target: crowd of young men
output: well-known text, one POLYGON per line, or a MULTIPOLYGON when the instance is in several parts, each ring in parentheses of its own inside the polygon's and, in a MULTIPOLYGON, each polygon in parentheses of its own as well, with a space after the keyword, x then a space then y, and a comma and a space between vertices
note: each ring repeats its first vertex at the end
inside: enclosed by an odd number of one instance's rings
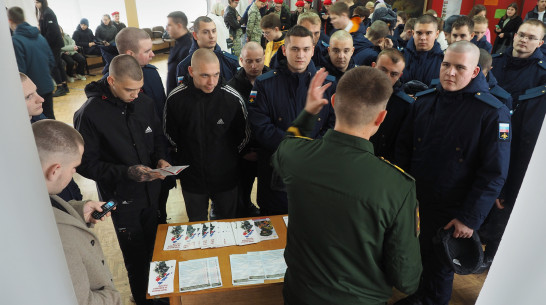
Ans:
MULTIPOLYGON (((115 199, 119 204, 112 215, 136 304, 153 302, 145 299, 148 272, 157 224, 166 222, 165 204, 172 182, 152 169, 178 165, 191 166, 178 176, 190 221, 207 220, 210 199, 215 217, 222 219, 254 215, 290 214, 290 225, 285 256, 288 267, 284 288, 285 304, 357 303, 385 304, 393 286, 411 295, 396 304, 449 304, 454 272, 434 250, 433 239, 439 230, 453 230, 452 238, 470 238, 479 231, 486 245, 486 266, 492 261, 515 202, 546 113, 546 61, 541 48, 546 31, 543 22, 532 18, 521 24, 511 48, 492 57, 484 35, 488 22, 483 16, 454 18, 449 31, 450 45, 444 53, 438 43, 438 19, 427 14, 396 27, 396 14, 388 7, 377 7, 373 16, 350 1, 325 2, 326 10, 322 18, 308 6, 297 13, 296 25, 288 19, 282 1, 276 0, 268 15, 259 13, 266 1, 257 0, 250 6, 246 36, 238 58, 218 48, 215 22, 206 16, 196 18, 191 33, 185 13, 172 11, 167 17, 167 32, 177 41, 168 59, 167 92, 155 67, 149 64, 153 56, 151 39, 144 31, 130 27, 120 30, 115 39, 119 54, 109 64, 109 70, 101 80, 86 85, 87 102, 74 114, 74 125, 82 140, 65 130, 73 138, 69 162, 81 175, 96 181, 101 200, 115 199), (249 196, 256 176, 257 182, 257 211, 249 196), (268 44, 261 45, 262 33, 268 44)), ((100 209, 100 203, 78 204, 75 211, 61 198, 52 197, 59 223, 83 213, 77 221, 92 222, 86 213, 100 209)), ((30 117, 38 114, 42 102, 31 85, 21 77, 30 117)), ((50 195, 58 194, 69 183, 64 179, 51 187, 50 195)), ((79 294, 96 291, 92 282, 90 288, 78 287, 79 294)), ((20 20, 12 20, 16 32, 23 30, 20 20)), ((101 280, 111 277, 106 271, 99 271, 101 280)), ((100 296, 117 300, 119 296, 115 293, 100 296)), ((59 179, 44 170, 45 179, 59 179)), ((103 257, 99 248, 91 260, 103 257)))

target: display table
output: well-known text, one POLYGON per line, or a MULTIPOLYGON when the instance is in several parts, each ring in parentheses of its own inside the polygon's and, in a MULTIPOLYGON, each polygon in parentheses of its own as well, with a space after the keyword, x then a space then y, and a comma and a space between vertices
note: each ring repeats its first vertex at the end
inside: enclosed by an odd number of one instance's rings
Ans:
MULTIPOLYGON (((167 251, 163 250, 168 227, 181 224, 169 224, 159 225, 156 237, 153 255, 153 261, 177 260, 177 266, 174 281, 174 292, 151 297, 147 294, 147 299, 166 297, 170 298, 170 305, 215 304, 249 304, 256 303, 261 305, 272 304, 278 305, 284 303, 282 295, 283 279, 271 280, 266 280, 264 284, 237 286, 232 286, 232 279, 229 254, 242 254, 253 251, 260 251, 280 249, 284 249, 286 245, 286 237, 287 229, 282 216, 268 216, 279 237, 278 239, 262 241, 258 243, 242 246, 233 246, 217 248, 186 250, 171 250, 167 251), (208 257, 218 257, 223 287, 183 293, 179 292, 178 262, 208 257)), ((257 219, 266 217, 216 220, 218 222, 230 222, 240 220, 257 219)), ((204 222, 182 223, 184 225, 204 222)))

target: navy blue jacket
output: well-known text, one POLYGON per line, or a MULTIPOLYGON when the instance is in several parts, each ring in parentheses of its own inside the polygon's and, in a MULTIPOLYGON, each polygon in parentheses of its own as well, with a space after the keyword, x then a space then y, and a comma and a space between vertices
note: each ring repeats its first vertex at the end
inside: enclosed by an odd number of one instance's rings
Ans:
POLYGON ((393 92, 387 104, 387 116, 375 134, 370 139, 370 140, 374 146, 374 151, 376 156, 383 157, 388 160, 394 160, 395 146, 396 140, 401 127, 415 100, 404 92, 402 87, 402 83, 398 81, 393 87, 393 92))
POLYGON ((497 80, 492 72, 493 71, 489 71, 487 77, 486 77, 490 91, 490 93, 496 97, 498 99, 504 104, 506 105, 509 110, 513 110, 512 102, 513 100, 511 95, 505 90, 500 86, 498 84, 497 80))
MULTIPOLYGON (((160 76, 158 72, 158 68, 150 64, 142 67, 144 82, 142 89, 142 92, 146 94, 149 98, 153 100, 157 115, 160 120, 162 120, 162 115, 164 110, 164 106, 166 101, 166 96, 164 87, 160 76)), ((108 77, 109 73, 108 71, 102 78, 103 81, 108 77)))
POLYGON ((404 55, 406 64, 401 80, 404 83, 413 80, 418 80, 426 84, 430 84, 432 79, 438 78, 444 55, 438 42, 435 41, 432 49, 427 52, 417 52, 415 46, 414 40, 412 37, 408 42, 404 51, 404 55))
MULTIPOLYGON (((231 54, 221 50, 221 49, 217 43, 214 52, 218 58, 220 63, 220 73, 225 82, 228 82, 236 73, 239 67, 238 58, 231 54)), ((194 52, 199 48, 197 42, 193 39, 192 45, 189 51, 189 55, 182 61, 177 65, 176 74, 177 80, 177 84, 181 83, 184 77, 189 76, 188 72, 188 68, 191 64, 191 59, 194 52)))
MULTIPOLYGON (((319 40, 314 48, 314 53, 311 59, 316 69, 324 67, 327 63, 326 57, 328 56, 328 50, 329 44, 325 40, 319 39, 319 40)), ((271 69, 275 69, 279 67, 281 61, 286 60, 286 58, 280 50, 275 53, 271 59, 270 66, 271 69)))
POLYGON ((417 99, 402 127, 397 141, 396 160, 401 167, 415 177, 417 189, 417 197, 420 203, 420 209, 443 217, 456 218, 472 229, 478 229, 489 212, 504 184, 508 171, 510 152, 511 131, 509 110, 499 101, 488 92, 488 86, 483 74, 479 73, 464 89, 454 92, 449 92, 440 87, 427 90, 417 94, 417 99))
MULTIPOLYGON (((287 212, 287 201, 286 192, 280 191, 284 187, 280 181, 272 181, 273 170, 270 164, 270 158, 284 137, 287 130, 305 107, 307 92, 310 81, 317 71, 313 63, 311 61, 304 73, 293 73, 288 70, 286 60, 281 60, 279 67, 258 77, 255 82, 249 98, 248 106, 250 127, 255 139, 260 145, 258 152, 258 203, 260 207, 272 212, 280 214, 287 212), (277 186, 272 189, 272 184, 277 186)), ((320 112, 314 129, 310 136, 314 138, 319 137, 325 133, 327 129, 334 127, 335 119, 333 108, 329 105, 320 112)), ((335 82, 333 77, 328 76, 325 83, 334 82, 332 86, 325 92, 325 96, 329 101, 335 90, 335 82)))
POLYGON ((51 93, 54 88, 50 74, 50 70, 55 66, 55 61, 50 47, 47 41, 40 33, 37 27, 33 27, 25 21, 17 26, 12 36, 12 40, 19 72, 26 74, 34 83, 37 87, 37 94, 44 95, 51 93))
POLYGON ((485 35, 478 41, 476 36, 475 35, 471 41, 473 43, 479 48, 486 50, 489 53, 491 53, 492 49, 492 45, 488 42, 486 37, 485 35))
POLYGON ((379 53, 380 49, 379 49, 368 39, 364 35, 360 35, 356 34, 357 35, 353 35, 353 42, 355 49, 354 53, 352 57, 356 65, 360 66, 362 65, 371 66, 372 62, 375 62, 379 53))
POLYGON ((188 30, 188 33, 176 39, 174 47, 170 51, 168 61, 168 71, 166 83, 167 89, 167 95, 177 86, 177 82, 176 75, 177 65, 186 58, 189 54, 190 49, 193 41, 192 35, 188 30))
POLYGON ((505 205, 512 206, 517 197, 543 123, 546 113, 546 63, 546 57, 539 48, 527 59, 515 58, 511 56, 513 48, 509 47, 505 53, 493 57, 493 63, 498 82, 510 93, 514 99, 513 107, 514 111, 512 116, 513 130, 512 153, 509 174, 502 196, 505 200, 505 205))
MULTIPOLYGON (((333 65, 330 59, 329 55, 325 57, 324 67, 330 76, 334 77, 337 83, 341 77, 342 77, 345 72, 340 71, 340 70, 333 65)), ((353 68, 357 67, 352 57, 350 60, 346 71, 347 71, 353 68)))

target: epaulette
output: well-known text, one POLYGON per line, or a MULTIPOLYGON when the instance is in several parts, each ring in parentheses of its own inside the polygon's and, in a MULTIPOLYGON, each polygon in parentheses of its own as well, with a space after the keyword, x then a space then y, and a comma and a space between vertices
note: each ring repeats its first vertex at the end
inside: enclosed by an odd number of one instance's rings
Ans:
POLYGON ((225 57, 229 57, 228 58, 238 62, 238 58, 234 55, 225 51, 222 51, 222 53, 225 57))
POLYGON ((508 92, 501 87, 497 85, 492 88, 490 88, 490 93, 496 97, 502 98, 505 99, 509 99, 511 96, 508 92))
POLYGON ((326 79, 324 80, 326 81, 335 83, 336 82, 336 78, 335 77, 331 75, 327 75, 326 79))
POLYGON ((422 96, 429 94, 436 91, 438 89, 436 88, 433 88, 426 90, 416 93, 415 96, 416 98, 422 96))
POLYGON ((401 90, 397 92, 396 91, 395 96, 396 96, 401 99, 409 103, 410 104, 414 103, 415 100, 407 94, 402 90, 401 90))
POLYGON ((491 95, 488 95, 481 92, 479 92, 474 95, 474 97, 477 99, 497 109, 501 108, 504 104, 497 99, 493 97, 493 99, 491 99, 491 95))
POLYGON ((415 181, 414 177, 413 177, 404 171, 403 169, 396 165, 390 162, 382 157, 378 157, 387 164, 391 166, 413 181, 415 181))
POLYGON ((308 137, 302 136, 302 135, 298 127, 294 126, 292 126, 287 129, 287 131, 288 135, 286 136, 293 138, 299 138, 312 141, 313 139, 308 137))
POLYGON ((322 40, 321 41, 322 45, 325 47, 329 47, 329 44, 322 40))
POLYGON ((533 88, 526 90, 525 94, 519 96, 519 100, 521 101, 530 99, 538 97, 546 94, 546 86, 542 85, 544 86, 541 86, 533 88))
POLYGON ((260 81, 268 79, 273 77, 277 75, 277 71, 276 70, 272 70, 268 72, 261 75, 257 77, 257 80, 261 80, 260 81))
POLYGON ((546 70, 546 60, 542 59, 543 60, 538 61, 538 65, 542 68, 546 70))
POLYGON ((432 79, 430 85, 430 87, 435 87, 440 84, 440 79, 438 78, 434 78, 436 79, 432 79))
POLYGON ((491 54, 492 58, 496 58, 501 56, 503 53, 499 53, 495 54, 491 54))

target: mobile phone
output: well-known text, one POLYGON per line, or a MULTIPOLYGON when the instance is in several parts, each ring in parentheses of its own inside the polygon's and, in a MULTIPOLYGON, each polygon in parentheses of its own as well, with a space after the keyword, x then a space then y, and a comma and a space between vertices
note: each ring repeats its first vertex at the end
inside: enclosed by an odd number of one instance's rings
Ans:
POLYGON ((95 219, 99 220, 100 219, 113 209, 116 205, 117 207, 117 202, 116 202, 112 200, 101 206, 102 210, 102 212, 96 211, 93 212, 91 216, 95 219))

